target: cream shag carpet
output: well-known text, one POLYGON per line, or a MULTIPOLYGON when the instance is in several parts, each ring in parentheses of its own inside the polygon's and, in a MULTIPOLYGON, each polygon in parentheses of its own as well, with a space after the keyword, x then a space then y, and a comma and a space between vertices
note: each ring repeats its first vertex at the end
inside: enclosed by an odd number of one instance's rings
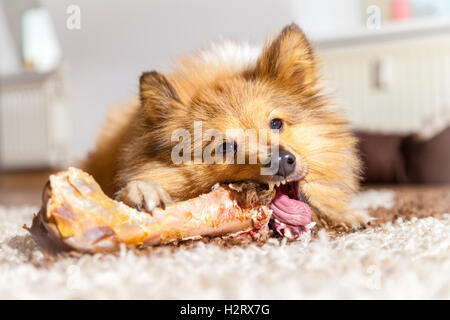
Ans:
MULTIPOLYGON (((300 241, 287 243, 274 238, 262 246, 255 245, 226 248, 210 243, 197 242, 184 248, 162 247, 143 254, 123 249, 118 255, 86 255, 79 257, 65 257, 49 262, 22 227, 23 223, 30 226, 32 214, 38 210, 32 207, 20 207, 10 208, 0 207, 0 299, 32 299, 43 298, 72 299, 110 298, 157 299, 292 299, 341 298, 345 299, 390 298, 450 298, 450 214, 406 221, 399 219, 392 223, 388 222, 376 227, 330 239, 325 231, 320 231, 318 239, 312 240, 305 237, 300 241)), ((394 191, 382 190, 361 192, 354 202, 354 207, 364 209, 381 206, 390 207, 395 200, 394 191)))

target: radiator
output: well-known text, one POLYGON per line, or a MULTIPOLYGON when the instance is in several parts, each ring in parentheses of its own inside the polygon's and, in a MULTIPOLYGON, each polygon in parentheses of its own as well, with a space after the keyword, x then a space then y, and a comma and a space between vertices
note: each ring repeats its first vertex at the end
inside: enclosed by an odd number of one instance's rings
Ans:
POLYGON ((2 78, 0 89, 0 167, 7 170, 64 167, 68 161, 68 105, 60 71, 51 73, 41 74, 26 73, 2 78))
POLYGON ((409 132, 419 130, 423 123, 436 115, 448 113, 450 109, 450 32, 440 34, 428 35, 424 37, 396 37, 395 39, 370 41, 343 45, 334 45, 329 48, 318 49, 323 67, 323 76, 337 103, 343 107, 354 128, 390 132, 409 132))

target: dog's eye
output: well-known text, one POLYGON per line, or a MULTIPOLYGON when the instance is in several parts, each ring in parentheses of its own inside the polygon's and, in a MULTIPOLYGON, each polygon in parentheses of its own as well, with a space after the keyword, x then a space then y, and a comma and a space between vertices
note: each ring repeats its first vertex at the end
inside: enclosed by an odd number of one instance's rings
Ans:
POLYGON ((282 119, 277 118, 270 120, 270 125, 271 129, 281 130, 284 124, 282 119))
POLYGON ((216 148, 216 152, 224 154, 232 152, 236 152, 237 148, 237 146, 236 142, 232 141, 227 141, 220 145, 216 148))

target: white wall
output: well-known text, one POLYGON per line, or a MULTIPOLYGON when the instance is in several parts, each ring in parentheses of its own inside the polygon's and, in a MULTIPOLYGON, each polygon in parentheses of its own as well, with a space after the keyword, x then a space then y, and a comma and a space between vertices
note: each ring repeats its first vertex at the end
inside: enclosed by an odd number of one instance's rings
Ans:
POLYGON ((6 19, 5 12, 2 1, 0 1, 0 75, 10 74, 18 72, 21 70, 21 65, 19 53, 14 43, 10 29, 6 19))
POLYGON ((137 93, 138 75, 145 70, 157 69, 164 72, 169 66, 172 58, 199 48, 222 38, 241 40, 247 40, 251 43, 261 43, 264 39, 292 21, 299 23, 312 38, 331 36, 345 32, 360 25, 360 0, 286 0, 282 1, 278 0, 157 0, 153 1, 131 0, 44 0, 50 11, 56 27, 65 60, 69 67, 69 81, 73 110, 74 133, 72 143, 73 156, 81 156, 94 145, 94 138, 109 106, 124 102, 137 93), (67 30, 66 25, 66 7, 71 4, 79 5, 81 12, 81 30, 67 30))

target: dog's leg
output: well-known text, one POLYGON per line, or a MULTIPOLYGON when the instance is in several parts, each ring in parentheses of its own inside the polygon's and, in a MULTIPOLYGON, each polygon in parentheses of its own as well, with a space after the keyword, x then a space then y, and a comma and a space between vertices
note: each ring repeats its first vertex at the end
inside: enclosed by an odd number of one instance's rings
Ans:
POLYGON ((169 194, 157 183, 149 181, 135 180, 130 182, 116 193, 116 199, 122 201, 129 206, 134 207, 140 211, 146 211, 150 213, 156 208, 160 207, 165 210, 165 206, 173 202, 169 194))

